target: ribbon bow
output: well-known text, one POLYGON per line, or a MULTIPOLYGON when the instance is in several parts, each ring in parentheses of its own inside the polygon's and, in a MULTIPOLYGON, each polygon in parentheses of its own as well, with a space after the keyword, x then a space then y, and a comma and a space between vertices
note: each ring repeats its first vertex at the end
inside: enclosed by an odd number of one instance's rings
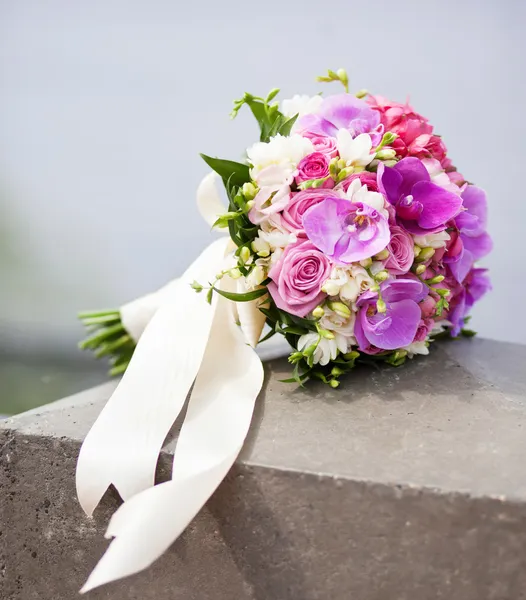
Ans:
MULTIPOLYGON (((229 471, 241 449, 248 431, 256 399, 263 384, 263 365, 254 349, 264 325, 264 316, 257 308, 257 300, 237 305, 216 294, 210 306, 202 293, 197 295, 190 285, 194 280, 208 282, 219 272, 234 266, 233 245, 229 237, 222 237, 206 248, 181 277, 156 293, 121 308, 123 324, 138 343, 130 363, 119 384, 84 441, 78 458, 76 482, 79 501, 86 513, 91 515, 109 486, 113 484, 124 501, 110 520, 106 536, 114 539, 88 579, 81 592, 138 572, 152 564, 180 535, 214 492, 229 471), (155 468, 164 440, 184 406, 191 389, 187 409, 174 453, 172 480, 154 486, 155 468)), ((197 205, 205 221, 211 225, 224 210, 215 185, 215 175, 209 174, 198 187, 197 205)), ((218 283, 224 291, 243 291, 244 282, 224 276, 218 283)))

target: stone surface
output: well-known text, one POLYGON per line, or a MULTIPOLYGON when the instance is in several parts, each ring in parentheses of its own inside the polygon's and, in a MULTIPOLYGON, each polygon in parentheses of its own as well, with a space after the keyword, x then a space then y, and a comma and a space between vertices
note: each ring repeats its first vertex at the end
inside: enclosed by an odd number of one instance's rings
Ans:
MULTIPOLYGON (((267 366, 267 383, 258 403, 249 438, 234 469, 179 541, 146 572, 87 594, 92 600, 347 600, 351 598, 374 600, 526 600, 526 474, 523 465, 526 454, 526 347, 479 340, 437 344, 429 357, 412 361, 402 368, 362 368, 349 376, 339 391, 315 383, 302 390, 278 382, 289 369, 285 360, 271 361, 267 366)), ((74 472, 79 445, 114 387, 109 384, 8 420, 0 425, 0 600, 68 600, 76 597, 77 591, 108 544, 102 535, 119 499, 110 491, 92 519, 84 517, 75 499, 74 472)), ((168 476, 173 440, 168 442, 159 463, 159 479, 168 476)))

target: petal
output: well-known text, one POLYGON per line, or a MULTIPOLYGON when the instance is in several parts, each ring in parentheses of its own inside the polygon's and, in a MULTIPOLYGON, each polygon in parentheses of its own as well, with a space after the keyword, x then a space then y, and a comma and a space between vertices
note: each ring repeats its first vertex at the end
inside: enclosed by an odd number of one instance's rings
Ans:
POLYGON ((298 302, 298 304, 293 304, 288 302, 280 295, 278 287, 272 280, 267 286, 269 292, 276 306, 282 310, 300 317, 304 317, 316 307, 326 296, 324 293, 320 293, 314 298, 307 302, 298 302))
POLYGON ((472 267, 474 262, 474 258, 472 253, 468 250, 464 248, 464 249, 459 259, 454 262, 449 263, 449 267, 451 272, 458 283, 462 283, 472 267))
POLYGON ((337 135, 338 129, 335 125, 318 114, 309 114, 300 118, 297 123, 296 131, 301 132, 308 132, 312 134, 334 137, 337 135))
POLYGON ((432 229, 443 225, 458 213, 462 205, 462 198, 455 194, 428 181, 420 181, 413 186, 412 193, 414 200, 422 204, 423 209, 418 219, 418 225, 425 229, 432 229))
POLYGON ((380 122, 380 114, 369 106, 365 101, 361 100, 350 94, 343 93, 330 96, 325 98, 317 113, 332 123, 338 128, 342 128, 349 129, 352 123, 357 120, 364 121, 367 123, 361 123, 359 128, 362 132, 366 126, 369 131, 377 127, 380 122))
POLYGON ((473 185, 468 185, 462 193, 463 205, 467 210, 467 213, 463 213, 459 214, 457 219, 462 217, 464 215, 468 215, 476 217, 478 222, 478 230, 474 231, 473 234, 477 235, 487 228, 487 201, 485 191, 473 185))
POLYGON ((370 343, 380 348, 387 350, 394 350, 409 345, 414 339, 421 317, 421 312, 419 306, 412 300, 406 299, 394 303, 388 306, 387 314, 383 315, 378 314, 372 319, 367 320, 367 324, 362 321, 365 336, 370 343), (388 326, 382 326, 378 327, 379 324, 384 325, 384 320, 386 316, 390 319, 388 326))
POLYGON ((348 264, 369 258, 382 251, 388 245, 390 238, 390 232, 387 219, 380 215, 378 219, 366 228, 355 235, 351 234, 346 238, 344 244, 336 248, 340 252, 335 252, 333 256, 334 259, 344 264, 348 264))
POLYGON ((391 204, 396 204, 401 194, 401 188, 403 179, 401 174, 393 168, 385 166, 383 162, 381 162, 378 167, 378 177, 377 179, 380 192, 384 195, 391 204))
POLYGON ((345 219, 349 213, 352 205, 348 200, 334 197, 330 197, 313 206, 306 211, 303 216, 303 226, 308 238, 325 254, 330 256, 334 253, 337 243, 345 232, 345 219))
POLYGON ((340 129, 337 134, 337 149, 340 156, 345 162, 352 162, 355 157, 355 150, 356 150, 351 134, 348 130, 344 129, 340 129))
POLYGON ((420 281, 416 279, 397 279, 384 283, 381 287, 383 299, 387 302, 390 303, 398 302, 405 299, 409 299, 419 303, 427 294, 426 286, 420 281))
POLYGON ((401 175, 403 181, 400 188, 400 193, 405 196, 411 194, 413 186, 419 182, 430 182, 430 175, 421 160, 413 157, 409 157, 401 160, 392 168, 401 175))
POLYGON ((491 238, 488 233, 485 232, 480 235, 475 237, 471 237, 463 235, 461 236, 465 248, 471 252, 475 261, 479 260, 491 252, 493 245, 491 238))

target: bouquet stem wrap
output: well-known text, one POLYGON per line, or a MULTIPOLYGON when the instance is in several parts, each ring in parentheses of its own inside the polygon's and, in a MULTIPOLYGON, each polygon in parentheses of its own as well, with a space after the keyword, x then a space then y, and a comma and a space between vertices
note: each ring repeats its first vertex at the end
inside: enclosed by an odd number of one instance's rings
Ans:
MULTIPOLYGON (((113 484, 125 502, 110 520, 107 536, 115 538, 83 588, 82 592, 137 572, 149 566, 174 542, 214 492, 233 464, 242 446, 249 428, 255 402, 263 382, 263 366, 253 347, 263 326, 256 303, 247 303, 243 311, 235 315, 235 304, 216 294, 211 305, 189 286, 194 279, 209 280, 231 263, 230 240, 225 237, 212 243, 179 279, 161 293, 162 300, 149 298, 143 305, 128 305, 130 310, 141 310, 145 316, 143 333, 139 327, 130 333, 140 339, 128 368, 118 386, 86 438, 80 452, 77 469, 77 491, 80 503, 87 514, 91 515, 108 487, 113 484), (191 389, 188 406, 174 455, 172 480, 154 487, 156 464, 165 438, 184 405, 191 389)), ((207 221, 219 201, 211 178, 205 179, 199 191, 200 208, 207 221)), ((237 282, 226 276, 219 283, 224 291, 236 291, 237 282)))

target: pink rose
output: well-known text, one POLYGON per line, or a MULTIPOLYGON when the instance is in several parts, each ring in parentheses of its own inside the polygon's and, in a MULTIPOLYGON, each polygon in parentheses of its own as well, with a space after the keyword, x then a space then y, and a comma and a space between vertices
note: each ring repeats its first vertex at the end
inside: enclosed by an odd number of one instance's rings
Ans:
POLYGON ((269 273, 271 281, 267 286, 270 294, 278 308, 300 317, 304 317, 316 307, 327 295, 321 291, 321 286, 329 278, 331 270, 331 264, 328 258, 321 252, 308 240, 301 240, 286 247, 280 259, 272 268, 269 273))
POLYGON ((336 139, 334 137, 318 135, 310 133, 307 133, 303 136, 310 139, 314 147, 315 152, 319 152, 325 155, 330 159, 335 157, 338 155, 336 139))
POLYGON ((436 310, 436 306, 437 300, 433 296, 429 295, 424 298, 424 299, 419 305, 421 310, 422 318, 426 319, 431 317, 435 314, 436 310))
POLYGON ((307 181, 315 179, 321 179, 329 176, 329 160, 327 156, 320 152, 314 152, 303 158, 298 165, 295 179, 298 184, 307 181))
POLYGON ((412 237, 399 226, 394 225, 390 227, 391 233, 391 239, 387 247, 389 254, 384 266, 393 274, 397 275, 404 274, 408 272, 414 260, 414 243, 412 237))
POLYGON ((430 318, 422 319, 419 324, 418 328, 413 341, 416 342, 420 342, 425 341, 428 335, 433 328, 434 324, 434 320, 430 318))
POLYGON ((378 174, 370 172, 365 171, 353 174, 348 177, 336 186, 337 189, 343 189, 346 193, 349 186, 355 179, 359 179, 362 185, 366 185, 369 191, 378 192, 377 175, 378 174))
POLYGON ((331 190, 320 188, 317 189, 311 188, 309 189, 293 193, 292 192, 290 201, 282 213, 282 224, 284 228, 298 236, 306 237, 303 225, 303 215, 309 208, 317 204, 326 198, 335 195, 331 190))

